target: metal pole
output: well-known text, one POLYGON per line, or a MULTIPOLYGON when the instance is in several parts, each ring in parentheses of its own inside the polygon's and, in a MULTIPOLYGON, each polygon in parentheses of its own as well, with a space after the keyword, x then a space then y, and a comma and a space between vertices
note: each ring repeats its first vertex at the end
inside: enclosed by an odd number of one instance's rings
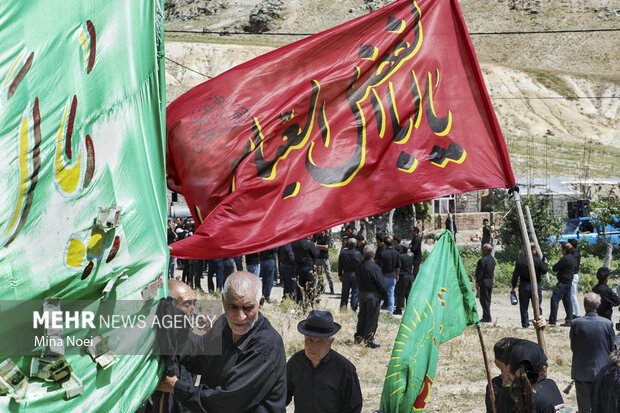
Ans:
POLYGON ((480 324, 478 324, 477 327, 478 334, 482 349, 483 356, 485 367, 488 383, 489 391, 491 402, 492 409, 493 413, 496 413, 495 400, 495 396, 493 388, 490 370, 488 359, 484 342, 481 330, 480 324))
MULTIPOLYGON (((526 254, 530 276, 531 290, 531 298, 533 307, 534 317, 536 320, 540 316, 538 296, 538 285, 536 277, 533 258, 529 239, 521 205, 521 201, 519 193, 519 188, 516 186, 512 186, 508 193, 514 195, 515 202, 521 230, 522 237, 526 254)), ((543 349, 546 355, 548 354, 545 340, 543 330, 535 326, 536 330, 537 338, 539 344, 543 349)))
MULTIPOLYGON (((538 256, 542 261, 543 257, 543 254, 539 244, 537 238, 533 224, 533 221, 531 217, 529 206, 526 205, 524 208, 525 210, 529 228, 532 239, 536 247, 538 256)), ((547 282, 550 283, 550 277, 547 271, 544 275, 545 275, 546 279, 547 282)))

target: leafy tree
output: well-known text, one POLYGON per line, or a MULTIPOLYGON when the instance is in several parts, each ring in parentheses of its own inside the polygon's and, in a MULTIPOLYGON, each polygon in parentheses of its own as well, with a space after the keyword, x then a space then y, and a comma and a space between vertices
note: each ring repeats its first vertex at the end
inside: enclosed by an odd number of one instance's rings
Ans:
MULTIPOLYGON (((542 250, 546 254, 550 253, 553 246, 548 244, 547 239, 551 236, 559 236, 562 226, 562 220, 552 214, 551 201, 550 197, 542 195, 531 195, 522 199, 522 207, 529 206, 536 235, 542 250)), ((499 231, 502 247, 501 257, 504 261, 515 260, 524 254, 524 248, 519 220, 515 205, 513 200, 513 208, 505 217, 499 231)))
MULTIPOLYGON (((603 229, 609 224, 618 227, 620 224, 617 220, 620 215, 620 201, 613 199, 608 199, 600 200, 592 202, 591 208, 595 216, 596 215, 603 225, 603 229)), ((606 237, 604 232, 604 237, 606 237)))

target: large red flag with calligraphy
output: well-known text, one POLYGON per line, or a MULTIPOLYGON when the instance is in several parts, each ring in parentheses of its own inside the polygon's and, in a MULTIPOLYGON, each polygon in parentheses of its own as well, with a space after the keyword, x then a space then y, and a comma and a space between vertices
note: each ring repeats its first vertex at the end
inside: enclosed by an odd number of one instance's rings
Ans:
POLYGON ((219 258, 245 254, 280 245, 342 223, 397 207, 452 194, 488 188, 509 187, 515 183, 502 133, 494 113, 457 0, 398 0, 382 9, 251 60, 191 89, 170 104, 167 110, 167 168, 169 188, 184 195, 198 225, 195 235, 172 245, 172 255, 184 258, 219 258))

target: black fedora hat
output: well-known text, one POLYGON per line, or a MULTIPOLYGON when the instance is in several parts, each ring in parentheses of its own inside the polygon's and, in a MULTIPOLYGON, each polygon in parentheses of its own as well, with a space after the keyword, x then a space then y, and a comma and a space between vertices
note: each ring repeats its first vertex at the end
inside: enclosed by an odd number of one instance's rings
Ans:
POLYGON ((314 337, 329 337, 335 334, 340 330, 341 326, 333 321, 333 315, 328 311, 312 310, 309 314, 306 320, 299 321, 297 328, 301 334, 314 337))

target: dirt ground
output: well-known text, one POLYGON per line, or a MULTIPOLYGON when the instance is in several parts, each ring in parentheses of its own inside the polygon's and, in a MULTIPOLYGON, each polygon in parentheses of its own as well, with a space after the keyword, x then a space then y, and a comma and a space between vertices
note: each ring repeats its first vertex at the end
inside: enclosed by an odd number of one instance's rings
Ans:
MULTIPOLYGON (((437 372, 426 411, 433 412, 485 412, 484 395, 487 382, 480 342, 475 326, 470 326, 458 337, 441 345, 437 372)), ((363 412, 372 412, 379 408, 380 398, 388 362, 401 319, 382 310, 376 340, 382 347, 371 349, 352 343, 358 314, 348 310, 339 309, 341 283, 335 281, 335 295, 323 294, 318 308, 331 310, 337 323, 342 325, 341 331, 336 335, 333 348, 345 356, 356 366, 362 389, 364 400, 363 412)), ((518 307, 510 304, 508 291, 494 291, 491 309, 493 323, 482 324, 482 332, 493 377, 500 373, 493 365, 493 345, 499 338, 510 336, 537 341, 536 334, 533 328, 525 329, 521 327, 518 307)), ((276 285, 272 290, 271 303, 264 304, 263 313, 282 336, 284 341, 287 357, 303 348, 303 341, 295 326, 307 315, 290 301, 281 302, 282 288, 276 285)), ((548 350, 549 364, 549 375, 562 391, 571 383, 570 374, 572 355, 569 342, 569 327, 546 327, 544 334, 548 350)), ((562 393, 566 405, 577 409, 574 386, 568 395, 562 393)), ((551 292, 545 291, 543 295, 543 316, 548 317, 551 292)), ((561 304, 557 318, 561 323, 566 315, 561 304)), ((203 278, 203 287, 206 287, 206 278, 203 278)), ((580 293, 579 298, 581 303, 584 296, 580 293)), ((534 316, 530 305, 530 317, 534 316)), ((287 411, 293 412, 292 404, 287 411)), ((479 315, 482 310, 478 304, 479 315)))

